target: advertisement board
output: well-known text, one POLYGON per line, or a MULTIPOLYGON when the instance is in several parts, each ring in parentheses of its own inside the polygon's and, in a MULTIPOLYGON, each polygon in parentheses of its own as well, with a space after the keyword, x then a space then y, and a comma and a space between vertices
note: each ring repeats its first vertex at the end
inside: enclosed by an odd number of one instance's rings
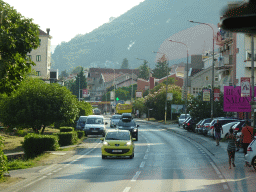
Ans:
POLYGON ((182 114, 184 110, 184 107, 186 106, 182 105, 172 104, 171 107, 171 112, 173 113, 177 113, 182 114))
POLYGON ((240 83, 241 87, 241 97, 249 97, 250 95, 250 78, 248 77, 241 77, 241 85, 240 83))
POLYGON ((210 101, 210 97, 211 91, 210 89, 203 89, 203 101, 210 101))
MULTIPOLYGON (((251 112, 251 104, 250 106, 251 97, 241 97, 241 87, 239 86, 235 87, 231 86, 224 86, 224 111, 227 112, 251 112)), ((256 88, 255 86, 254 90, 254 94, 255 94, 256 88)))
POLYGON ((136 91, 136 97, 139 98, 143 97, 143 92, 141 91, 136 91))

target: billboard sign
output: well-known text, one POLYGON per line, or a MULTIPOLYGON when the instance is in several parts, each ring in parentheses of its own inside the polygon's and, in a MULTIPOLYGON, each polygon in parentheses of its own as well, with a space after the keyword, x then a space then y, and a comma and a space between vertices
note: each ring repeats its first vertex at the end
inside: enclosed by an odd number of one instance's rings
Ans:
MULTIPOLYGON (((241 97, 241 88, 240 86, 236 86, 235 88, 232 86, 224 86, 224 111, 227 112, 251 112, 251 104, 250 106, 251 97, 241 97)), ((254 89, 254 93, 256 90, 256 86, 254 89)))
POLYGON ((210 101, 210 97, 211 91, 210 89, 203 89, 203 101, 210 101))
POLYGON ((143 92, 141 91, 136 91, 136 97, 139 98, 143 97, 143 92))
POLYGON ((90 96, 88 92, 88 89, 83 89, 82 92, 82 96, 83 98, 88 97, 90 96))
POLYGON ((174 113, 181 113, 179 114, 183 113, 184 109, 185 106, 183 105, 172 104, 171 107, 171 112, 174 113))
POLYGON ((241 97, 249 97, 250 95, 250 78, 248 77, 241 77, 241 97))
POLYGON ((220 89, 214 89, 214 101, 220 101, 220 89))

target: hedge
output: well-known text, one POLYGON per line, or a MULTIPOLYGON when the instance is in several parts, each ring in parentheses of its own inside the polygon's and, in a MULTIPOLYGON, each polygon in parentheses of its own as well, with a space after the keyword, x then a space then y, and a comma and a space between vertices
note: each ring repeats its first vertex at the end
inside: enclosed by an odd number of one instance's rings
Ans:
POLYGON ((0 135, 0 179, 2 179, 4 175, 4 173, 8 172, 7 165, 7 158, 4 154, 2 150, 3 150, 3 145, 4 147, 3 143, 3 139, 0 135))
POLYGON ((29 134, 24 137, 24 141, 23 146, 26 159, 27 158, 32 158, 37 156, 41 154, 46 151, 55 151, 59 148, 58 139, 59 138, 54 135, 42 135, 31 133, 33 134, 29 134))
POLYGON ((85 132, 83 131, 77 131, 78 137, 80 139, 84 137, 85 136, 85 132))
POLYGON ((58 135, 59 141, 59 145, 62 146, 66 146, 76 144, 78 140, 78 137, 77 132, 73 131, 74 132, 64 132, 56 133, 57 137, 58 135))
POLYGON ((70 132, 74 131, 74 128, 72 127, 60 127, 60 132, 70 132))

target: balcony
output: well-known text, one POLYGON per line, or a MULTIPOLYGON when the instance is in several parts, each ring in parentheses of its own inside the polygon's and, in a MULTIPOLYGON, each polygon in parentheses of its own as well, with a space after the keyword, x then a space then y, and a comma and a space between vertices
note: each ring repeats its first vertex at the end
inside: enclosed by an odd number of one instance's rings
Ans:
POLYGON ((218 62, 217 62, 215 67, 220 70, 221 69, 228 68, 232 68, 233 64, 233 55, 226 55, 228 56, 223 56, 218 58, 218 62))

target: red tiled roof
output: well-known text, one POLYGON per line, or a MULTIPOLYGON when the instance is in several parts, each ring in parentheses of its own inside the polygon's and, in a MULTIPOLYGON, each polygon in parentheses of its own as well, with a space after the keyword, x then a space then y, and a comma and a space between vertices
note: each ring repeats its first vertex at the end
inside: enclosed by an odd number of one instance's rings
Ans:
POLYGON ((109 82, 115 80, 113 79, 119 77, 123 74, 106 73, 102 73, 103 79, 104 77, 105 82, 109 82))
POLYGON ((47 33, 46 33, 40 29, 39 30, 39 35, 47 35, 47 33))

